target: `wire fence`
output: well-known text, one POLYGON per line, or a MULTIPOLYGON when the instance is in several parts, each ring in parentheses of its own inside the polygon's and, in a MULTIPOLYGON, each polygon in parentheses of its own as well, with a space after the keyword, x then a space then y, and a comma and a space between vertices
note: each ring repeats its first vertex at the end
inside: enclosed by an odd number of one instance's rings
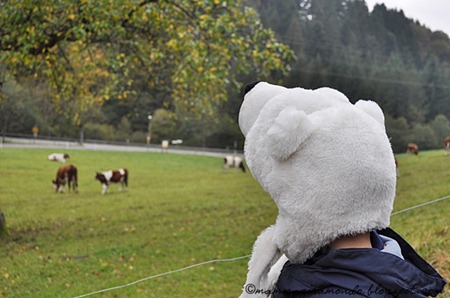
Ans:
MULTIPOLYGON (((183 271, 208 264, 222 262, 230 262, 247 258, 249 258, 251 255, 242 256, 233 258, 221 259, 215 259, 195 264, 189 266, 174 270, 146 277, 126 284, 104 289, 89 293, 74 297, 75 298, 80 298, 102 293, 106 292, 120 289, 134 285, 138 283, 159 277, 164 276, 183 271)), ((392 217, 393 216, 415 209, 419 208, 445 200, 450 198, 450 196, 439 198, 434 200, 403 209, 399 211, 392 213, 392 217)))

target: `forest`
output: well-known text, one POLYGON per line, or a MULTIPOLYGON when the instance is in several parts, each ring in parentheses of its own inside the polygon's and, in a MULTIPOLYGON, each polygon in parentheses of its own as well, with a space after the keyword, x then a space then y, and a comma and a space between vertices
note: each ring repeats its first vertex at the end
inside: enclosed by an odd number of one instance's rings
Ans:
POLYGON ((3 136, 10 134, 31 134, 33 126, 39 127, 39 136, 65 138, 145 143, 151 130, 151 143, 158 144, 163 140, 182 139, 184 145, 218 148, 243 147, 243 137, 237 124, 237 117, 242 99, 242 88, 249 82, 262 80, 291 87, 315 88, 326 86, 338 89, 354 102, 360 99, 375 100, 385 112, 387 130, 395 152, 405 152, 407 142, 417 143, 421 149, 442 148, 445 136, 450 135, 450 39, 444 32, 431 30, 419 22, 407 18, 402 11, 388 9, 383 5, 376 5, 370 13, 364 0, 221 0, 126 0, 122 1, 64 0, 51 0, 41 3, 31 0, 18 2, 0 0, 0 128, 3 136))

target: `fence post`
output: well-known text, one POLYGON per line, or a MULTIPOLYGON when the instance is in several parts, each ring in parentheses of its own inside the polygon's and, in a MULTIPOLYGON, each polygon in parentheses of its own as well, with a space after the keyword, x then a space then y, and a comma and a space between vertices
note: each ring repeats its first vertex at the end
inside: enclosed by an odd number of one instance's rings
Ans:
POLYGON ((7 228, 6 225, 6 220, 3 213, 1 209, 0 210, 0 240, 3 240, 7 238, 8 234, 7 228))

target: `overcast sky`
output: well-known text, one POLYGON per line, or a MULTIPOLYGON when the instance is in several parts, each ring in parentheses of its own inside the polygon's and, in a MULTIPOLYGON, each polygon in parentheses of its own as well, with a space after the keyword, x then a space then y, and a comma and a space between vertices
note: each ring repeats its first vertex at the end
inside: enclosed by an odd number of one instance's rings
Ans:
POLYGON ((371 12, 376 3, 384 3, 388 9, 392 9, 403 10, 405 16, 411 19, 419 21, 423 25, 434 31, 439 30, 443 31, 450 36, 450 0, 365 0, 371 12))

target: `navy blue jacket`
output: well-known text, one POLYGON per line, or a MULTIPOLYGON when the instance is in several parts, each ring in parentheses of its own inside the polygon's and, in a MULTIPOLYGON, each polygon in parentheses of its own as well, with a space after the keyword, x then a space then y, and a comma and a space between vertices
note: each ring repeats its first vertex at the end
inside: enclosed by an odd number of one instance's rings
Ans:
POLYGON ((322 250, 304 264, 293 264, 287 261, 282 270, 273 294, 273 298, 308 297, 357 297, 383 298, 400 297, 421 297, 436 296, 443 291, 446 281, 425 261, 420 257, 408 243, 392 230, 388 228, 378 232, 379 234, 394 239, 399 245, 404 259, 390 253, 382 252, 383 242, 376 233, 372 233, 371 238, 373 248, 363 249, 335 249, 322 250))

